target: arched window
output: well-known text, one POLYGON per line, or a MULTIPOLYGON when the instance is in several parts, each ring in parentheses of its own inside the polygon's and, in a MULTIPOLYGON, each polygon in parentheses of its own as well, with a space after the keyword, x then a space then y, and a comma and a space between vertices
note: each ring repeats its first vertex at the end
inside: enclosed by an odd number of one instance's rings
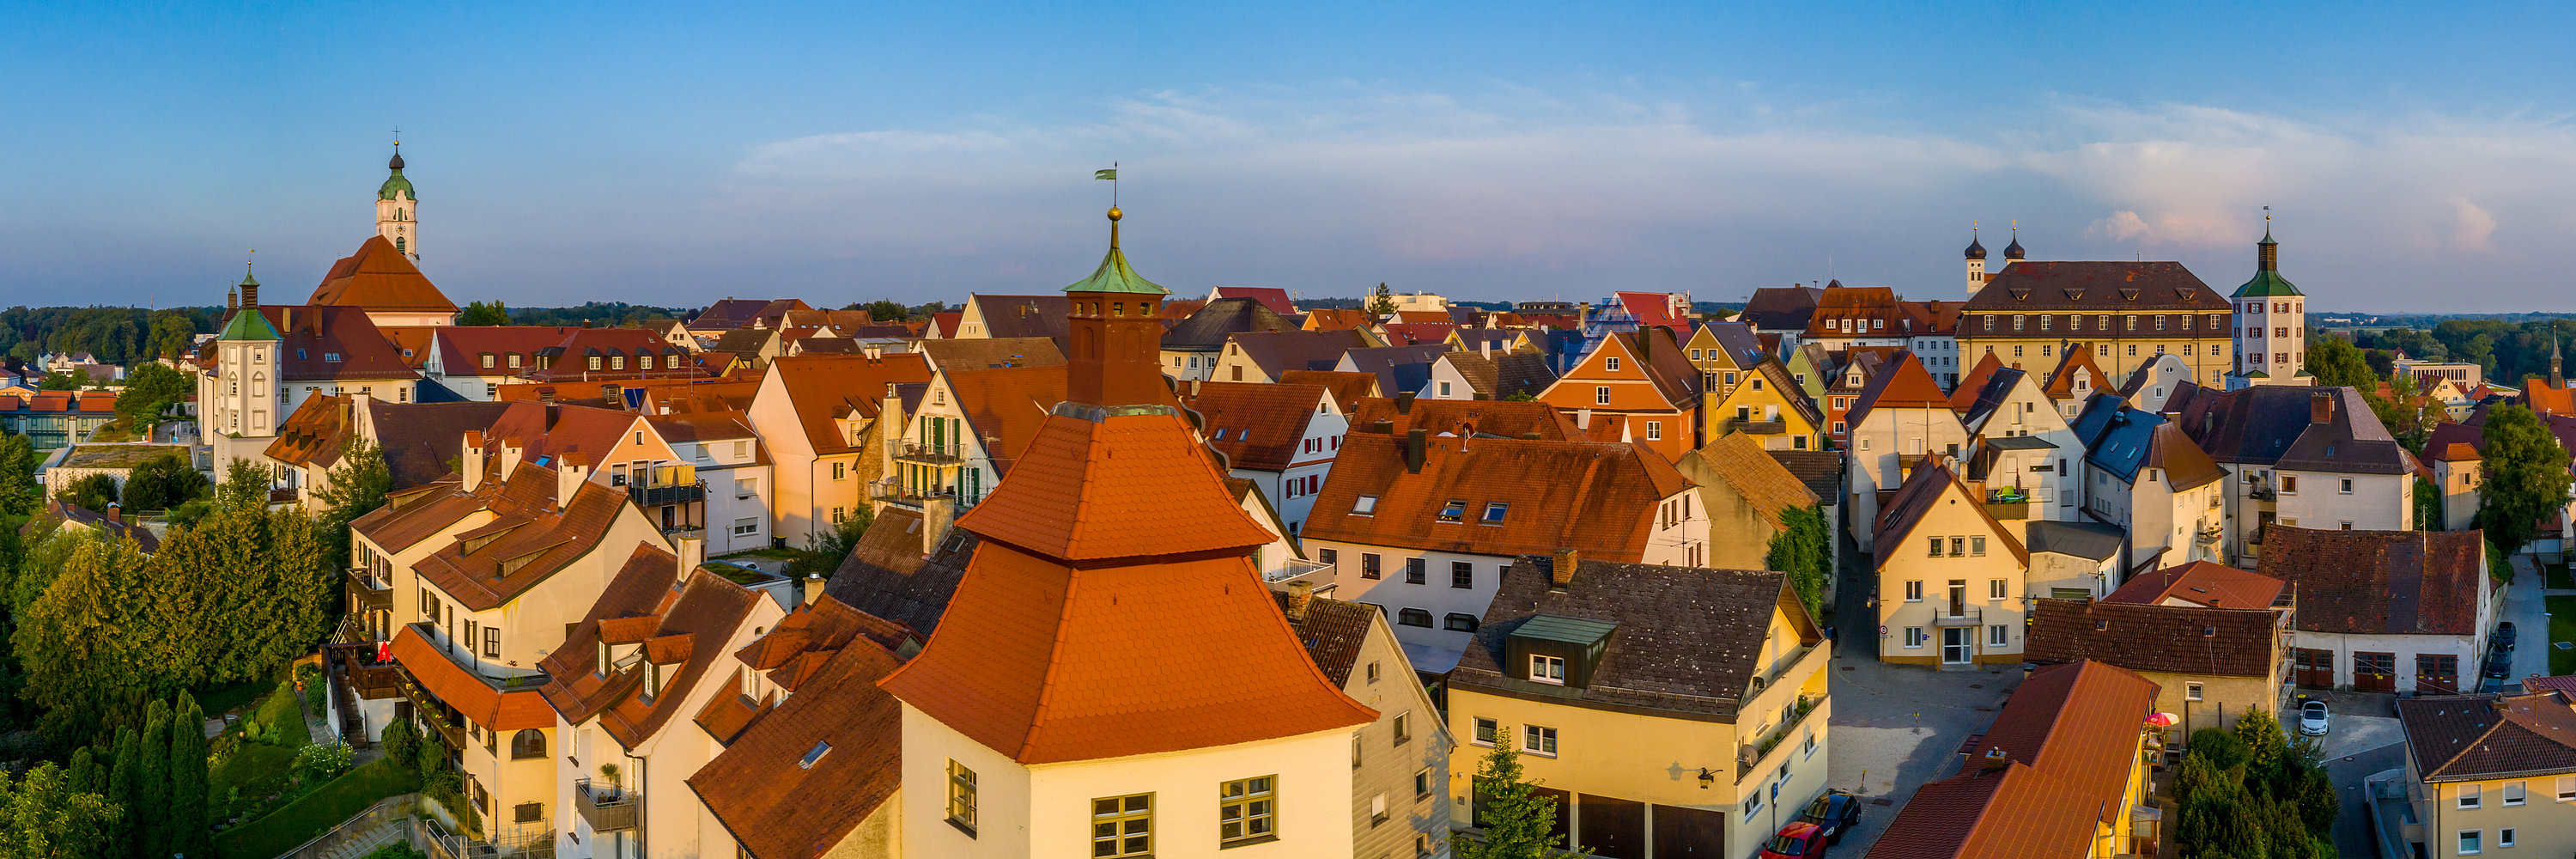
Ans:
POLYGON ((524 729, 516 732, 511 739, 511 755, 513 760, 540 759, 547 757, 546 740, 542 731, 537 729, 524 729))
POLYGON ((406 252, 406 242, 404 238, 397 236, 395 242, 398 252, 406 252))

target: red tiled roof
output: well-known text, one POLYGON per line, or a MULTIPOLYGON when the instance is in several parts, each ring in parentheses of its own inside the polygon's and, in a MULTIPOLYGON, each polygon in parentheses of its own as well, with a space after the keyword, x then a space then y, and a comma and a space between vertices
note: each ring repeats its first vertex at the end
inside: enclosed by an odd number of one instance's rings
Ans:
POLYGON ((433 326, 379 326, 379 331, 392 343, 407 365, 416 370, 422 367, 430 356, 436 334, 443 327, 433 326))
POLYGON ((1310 422, 1328 394, 1325 388, 1315 385, 1201 382, 1183 388, 1185 406, 1203 416, 1202 430, 1210 446, 1226 456, 1231 467, 1269 471, 1283 470, 1296 458, 1310 422))
POLYGON ((1846 426, 1858 428, 1871 410, 1882 407, 1897 408, 1951 408, 1950 395, 1941 391, 1939 385, 1910 350, 1896 352, 1892 362, 1874 373, 1856 402, 1847 413, 1846 426))
POLYGON ((556 726, 556 712, 535 687, 502 691, 446 657, 437 647, 423 635, 417 625, 405 625, 398 630, 390 647, 393 658, 432 695, 488 730, 544 729, 556 726))
POLYGON ((560 345, 580 328, 563 326, 455 326, 435 329, 435 345, 444 368, 449 375, 513 375, 536 368, 538 350, 560 345), (493 355, 493 367, 487 369, 482 366, 481 357, 485 352, 493 355), (519 367, 513 368, 509 359, 512 354, 520 357, 519 367))
POLYGON ((1272 311, 1285 316, 1296 314, 1286 289, 1273 287, 1229 287, 1219 286, 1211 292, 1211 300, 1233 297, 1253 298, 1272 311))
POLYGON ((834 652, 800 691, 776 703, 775 710, 751 723, 718 755, 686 780, 699 799, 750 855, 770 858, 809 859, 826 853, 894 796, 901 782, 901 706, 876 684, 897 668, 898 658, 872 643, 857 643, 834 652), (801 762, 819 746, 826 752, 809 766, 801 762))
POLYGON ((2101 601, 2108 603, 2162 604, 2171 598, 2209 607, 2269 609, 2287 585, 2282 580, 2253 572, 2204 561, 2192 562, 2134 576, 2101 601))
POLYGON ((1321 308, 1308 311, 1305 330, 1342 330, 1364 328, 1373 324, 1374 320, 1364 309, 1352 309, 1321 308))
POLYGON ((1391 345, 1412 345, 1443 343, 1457 326, 1445 322, 1433 323, 1406 322, 1402 323, 1391 323, 1383 326, 1391 345))
POLYGON ((2051 399, 2061 401, 2076 397, 2073 385, 2079 370, 2090 372, 2090 387, 2086 393, 2100 392, 2113 387, 2113 382, 2099 367, 2093 359, 2094 348, 2088 343, 2072 343, 2067 345, 2059 362, 2047 378, 2044 390, 2051 399))
POLYGON ((1549 553, 1568 545, 1603 561, 1640 562, 1661 501, 1691 487, 1663 456, 1635 444, 1436 436, 1426 438, 1424 460, 1417 474, 1405 462, 1406 437, 1355 431, 1347 437, 1302 534, 1306 538, 1502 556, 1549 553), (1481 524, 1487 505, 1496 502, 1507 504, 1502 525, 1481 524), (1466 502, 1460 521, 1440 521, 1440 513, 1449 500, 1466 502), (1377 498, 1372 514, 1354 514, 1355 503, 1362 494, 1377 498))
MULTIPOLYGON (((498 607, 595 549, 620 512, 631 509, 623 492, 585 480, 568 503, 556 499, 557 474, 553 469, 522 462, 506 481, 487 480, 465 512, 484 508, 496 515, 492 523, 462 534, 499 534, 496 538, 466 553, 461 539, 412 564, 414 571, 471 610, 480 611, 498 607)), ((418 511, 424 517, 454 512, 454 507, 434 502, 408 505, 396 515, 418 511)))
POLYGON ((2298 594, 2297 628, 2309 632, 2355 634, 2473 635, 2477 631, 2479 603, 2490 587, 2483 569, 2486 558, 2482 532, 2354 531, 2305 529, 2275 522, 2266 527, 2259 572, 2294 584, 2298 594))
POLYGON ((2014 693, 1970 756, 1966 773, 1923 785, 1867 855, 1871 859, 1932 859, 1936 857, 2035 859, 2084 855, 2091 847, 2100 821, 2114 818, 2127 798, 2126 788, 2135 771, 2142 726, 2157 693, 2157 685, 2130 671, 2098 662, 2085 661, 2037 669, 2014 693), (2000 771, 1985 771, 1981 760, 1988 749, 2001 750, 2008 764, 2000 771))
POLYGON ((1353 430, 1363 430, 1380 421, 1390 422, 1388 434, 1399 437, 1417 426, 1432 433, 1472 434, 1477 433, 1519 438, 1535 431, 1543 441, 1580 441, 1589 440, 1572 418, 1549 403, 1531 401, 1415 399, 1408 409, 1399 409, 1396 399, 1371 397, 1357 401, 1350 415, 1353 430))
POLYGON ((403 253, 396 250, 390 241, 379 235, 369 237, 355 253, 336 262, 309 300, 308 304, 341 306, 383 311, 404 311, 454 313, 459 308, 436 288, 403 253))
POLYGON ((1964 414, 1975 405, 1980 394, 1992 375, 2004 367, 1996 353, 1985 352, 1968 373, 1961 377, 1951 394, 1951 404, 1953 409, 1964 414))
POLYGON ((288 380, 416 380, 419 375, 368 317, 364 309, 356 307, 263 305, 253 309, 261 314, 280 335, 281 378, 288 380))
POLYGON ((1332 392, 1335 402, 1347 412, 1353 410, 1357 402, 1363 398, 1379 396, 1377 389, 1378 379, 1374 373, 1319 370, 1293 370, 1280 374, 1277 381, 1282 384, 1311 384, 1324 386, 1332 392))
POLYGON ((865 356, 815 355, 781 357, 772 362, 768 372, 776 376, 786 393, 811 446, 820 454, 847 453, 857 449, 853 442, 835 427, 834 420, 847 415, 876 416, 882 404, 887 384, 930 382, 932 373, 922 356, 914 354, 887 354, 873 360, 865 356))
POLYGON ((584 455, 589 466, 604 467, 607 455, 624 440, 642 417, 631 412, 576 405, 519 402, 510 404, 485 432, 488 438, 521 443, 525 461, 533 462, 550 456, 557 461, 574 454, 584 455))
POLYGON ((1636 318, 1639 327, 1652 326, 1664 327, 1678 338, 1687 337, 1692 331, 1690 323, 1672 313, 1670 307, 1670 296, 1664 293, 1644 292, 1617 292, 1613 295, 1625 309, 1636 318))
POLYGON ((881 683, 883 689, 961 733, 1024 764, 1049 763, 1205 748, 1343 730, 1375 720, 1377 713, 1342 694, 1312 662, 1258 578, 1248 555, 1273 538, 1227 497, 1220 473, 1177 415, 1157 411, 1097 413, 1071 409, 1049 419, 1014 474, 955 525, 983 538, 934 635, 919 655, 881 683))

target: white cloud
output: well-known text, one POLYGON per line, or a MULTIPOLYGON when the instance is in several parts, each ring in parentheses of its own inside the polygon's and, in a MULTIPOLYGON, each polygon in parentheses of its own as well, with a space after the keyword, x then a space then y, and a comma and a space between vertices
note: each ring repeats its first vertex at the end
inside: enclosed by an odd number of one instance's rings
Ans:
POLYGON ((2452 243, 2457 250, 2491 250, 2490 239, 2496 227, 2496 221, 2493 215, 2477 205, 2466 200, 2456 200, 2453 204, 2455 212, 2455 223, 2452 243))

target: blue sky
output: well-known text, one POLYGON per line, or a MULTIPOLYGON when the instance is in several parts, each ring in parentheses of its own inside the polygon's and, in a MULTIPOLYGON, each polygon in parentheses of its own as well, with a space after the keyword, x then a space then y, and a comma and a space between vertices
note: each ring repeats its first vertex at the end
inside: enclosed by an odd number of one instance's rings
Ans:
POLYGON ((2176 258, 2222 289, 2245 280, 2264 204, 2275 206, 2286 272, 2325 309, 2472 311, 2570 309, 2559 242, 2576 227, 2576 94, 2561 10, 2110 4, 1861 5, 1297 4, 1261 11, 1220 4, 1018 5, 914 4, 67 4, 8 3, 0 16, 0 278, 23 304, 216 303, 250 247, 270 288, 299 294, 372 231, 372 196, 397 125, 421 202, 423 266, 453 297, 550 306, 596 299, 695 306, 725 296, 800 296, 818 304, 1056 290, 1097 262, 1108 190, 1089 171, 1121 162, 1128 250, 1142 273, 1184 294, 1240 283, 1349 297, 1379 282, 1471 299, 1591 298, 1615 288, 1687 290, 1704 300, 1738 300, 1752 288, 1833 277, 1925 298, 1956 298, 1968 223, 2020 220, 2034 259, 2176 258))

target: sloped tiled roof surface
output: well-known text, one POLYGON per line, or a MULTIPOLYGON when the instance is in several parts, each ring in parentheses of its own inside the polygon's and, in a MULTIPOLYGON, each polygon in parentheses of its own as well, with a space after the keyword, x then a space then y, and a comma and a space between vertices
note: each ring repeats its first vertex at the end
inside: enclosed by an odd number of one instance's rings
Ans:
POLYGON ((1285 372, 1301 370, 1334 371, 1345 353, 1351 350, 1368 347, 1370 343, 1366 335, 1354 328, 1315 331, 1249 332, 1232 335, 1233 344, 1245 357, 1275 379, 1285 372))
POLYGON ((1425 345, 1445 343, 1456 326, 1448 323, 1424 323, 1407 322, 1386 324, 1381 327, 1391 345, 1425 345))
POLYGON ((1320 385, 1330 390, 1335 402, 1346 412, 1352 411, 1360 399, 1380 396, 1375 375, 1367 373, 1323 370, 1293 370, 1279 376, 1277 382, 1284 384, 1307 384, 1320 385))
POLYGON ((279 351, 281 379, 295 381, 348 380, 413 380, 420 376, 367 316, 365 310, 357 307, 264 305, 247 309, 256 312, 280 336, 279 351))
POLYGON ((1250 331, 1281 331, 1298 330, 1298 326, 1260 301, 1249 297, 1229 297, 1211 301, 1163 334, 1162 344, 1165 349, 1180 350, 1213 351, 1222 347, 1232 334, 1250 331))
POLYGON ((464 432, 489 428, 510 407, 507 403, 488 402, 421 403, 403 404, 370 401, 368 415, 393 478, 392 487, 396 490, 425 485, 456 470, 450 465, 461 456, 464 432))
POLYGON ((919 341, 913 348, 928 359, 931 367, 956 372, 1007 367, 1063 366, 1067 360, 1054 340, 1042 337, 1005 338, 932 339, 919 341))
POLYGON ((809 441, 817 453, 846 453, 857 449, 854 442, 836 427, 835 420, 853 414, 872 418, 879 413, 888 384, 929 382, 932 372, 919 354, 889 354, 873 359, 863 356, 818 355, 782 357, 773 362, 767 372, 777 376, 809 441))
POLYGON ((1380 421, 1390 422, 1389 434, 1400 437, 1412 428, 1421 428, 1433 434, 1466 432, 1516 438, 1535 432, 1542 441, 1587 440, 1569 416, 1547 403, 1532 401, 1496 401, 1414 399, 1408 407, 1400 407, 1397 399, 1373 397, 1358 400, 1349 421, 1354 430, 1364 429, 1380 421))
POLYGON ((827 581, 826 594, 869 615, 899 623, 925 636, 935 631, 957 587, 980 540, 973 532, 953 528, 937 545, 927 547, 928 558, 904 559, 904 536, 909 529, 921 527, 917 514, 898 514, 898 508, 889 507, 872 526, 860 545, 827 581), (887 534, 878 535, 879 528, 889 529, 887 534), (902 515, 912 516, 909 524, 902 515))
POLYGON ((1308 330, 1349 330, 1367 327, 1374 324, 1374 320, 1365 310, 1352 308, 1335 309, 1331 308, 1319 308, 1308 311, 1304 327, 1308 330))
POLYGON ((2298 628, 2309 632, 2355 634, 2410 634, 2466 636, 2476 634, 2479 599, 2490 586, 2482 569, 2485 558, 2481 532, 2354 531, 2305 529, 2275 523, 2266 527, 2258 572, 2290 583, 2298 593, 2298 628))
POLYGON ((2349 388, 2259 386, 2213 394, 2205 405, 2183 411, 2179 422, 2217 461, 2305 469, 2398 474, 2405 464, 2393 438, 2359 394, 2349 388), (2313 423, 2315 396, 2329 394, 2335 404, 2328 424, 2313 423), (2331 458, 2324 451, 2328 446, 2336 448, 2331 458))
POLYGON ((2135 767, 2142 726, 2152 706, 2158 687, 2133 672, 2098 662, 2088 661, 2039 668, 2006 701, 1962 774, 1923 785, 1866 856, 1870 859, 1934 859, 1940 857, 2035 859, 2085 855, 2092 846, 2099 822, 2119 810, 2135 767), (1987 749, 2001 750, 2008 763, 2001 771, 1986 771, 1979 761, 1987 749))
POLYGON ((267 457, 289 466, 328 468, 338 462, 352 428, 342 421, 342 408, 350 404, 351 397, 337 395, 317 395, 306 398, 279 428, 277 438, 263 451, 267 457))
POLYGON ((2042 598, 2035 601, 2027 642, 2028 659, 2043 664, 2093 659, 2136 671, 2218 676, 2268 677, 2276 659, 2274 628, 2279 616, 2268 608, 2212 608, 2042 598))
POLYGON ((1938 384, 1910 351, 1896 352, 1892 363, 1871 374, 1867 384, 1856 402, 1847 413, 1846 424, 1858 428, 1871 410, 1879 408, 1938 409, 1947 410, 1951 408, 1950 395, 1942 392, 1938 384))
POLYGON ((1822 290, 1815 287, 1784 287, 1758 288, 1753 291, 1738 319, 1759 330, 1772 331, 1805 331, 1822 295, 1822 290))
MULTIPOLYGON (((1289 623, 1315 664, 1325 677, 1337 686, 1346 686, 1372 626, 1371 620, 1382 610, 1375 605, 1316 597, 1309 600, 1303 620, 1291 618, 1289 623)), ((1289 594, 1276 592, 1275 596, 1284 614, 1292 601, 1289 594)))
POLYGON ((586 721, 636 689, 635 676, 596 677, 598 642, 635 643, 652 637, 664 625, 658 609, 678 588, 680 573, 676 556, 656 546, 641 545, 628 557, 562 644, 539 663, 549 679, 540 690, 557 710, 575 724, 586 721))
POLYGON ((448 658, 422 631, 426 624, 408 624, 398 628, 390 646, 392 658, 438 700, 459 711, 476 724, 487 728, 507 731, 554 728, 558 715, 534 686, 503 691, 448 658))
POLYGON ((1308 425, 1328 391, 1315 385, 1203 382, 1195 386, 1195 395, 1184 398, 1183 404, 1203 417, 1202 429, 1211 447, 1226 455, 1231 467, 1267 471, 1284 470, 1299 453, 1308 425))
POLYGON ((1070 299, 1062 294, 1045 295, 970 295, 969 301, 978 309, 984 327, 983 336, 1008 338, 1037 337, 1054 339, 1061 345, 1069 335, 1070 299))
POLYGON ((1272 312, 1284 317, 1295 313, 1286 289, 1275 287, 1219 286, 1212 290, 1211 295, 1214 299, 1245 298, 1253 299, 1272 312))
POLYGON ((536 368, 535 357, 540 350, 560 345, 580 328, 565 326, 454 326, 435 329, 435 348, 448 375, 515 375, 521 371, 536 368), (481 363, 484 352, 493 355, 493 367, 486 369, 481 363), (512 354, 520 357, 519 366, 513 367, 509 359, 512 354))
POLYGON ((1445 342, 1435 340, 1421 345, 1402 345, 1351 349, 1344 353, 1342 362, 1353 370, 1378 376, 1380 391, 1419 392, 1429 380, 1431 363, 1450 348, 1445 342))
POLYGON ((716 818, 753 857, 817 857, 830 850, 895 795, 901 780, 901 705, 876 684, 897 668, 899 659, 884 647, 861 639, 830 653, 796 691, 757 721, 686 781, 716 818), (820 744, 828 750, 808 767, 800 762, 820 744))
POLYGON ((2013 261, 1966 302, 1965 312, 2027 313, 2072 310, 2121 313, 2126 312, 2182 311, 2227 313, 2233 309, 2226 296, 2208 287, 2179 262, 2055 261, 2013 261))
POLYGON ((2134 575, 2102 601, 2114 603, 2159 604, 2171 599, 2179 599, 2210 607, 2231 608, 2270 608, 2288 586, 2282 580, 2257 573, 2204 561, 2193 562, 2134 575))
POLYGON ((368 237, 356 252, 337 261, 309 299, 309 304, 351 307, 382 311, 405 311, 455 313, 459 308, 436 288, 402 252, 396 250, 390 241, 380 235, 368 237))
POLYGON ((1642 560, 1659 502, 1691 486, 1662 456, 1635 444, 1434 436, 1425 439, 1425 460, 1418 473, 1409 473, 1405 459, 1406 437, 1354 431, 1346 440, 1301 535, 1307 538, 1500 556, 1543 553, 1570 546, 1595 559, 1630 562, 1642 560), (1466 502, 1459 521, 1441 521, 1440 514, 1450 499, 1466 502), (1508 504, 1501 525, 1482 523, 1491 503, 1508 504), (1352 512, 1362 494, 1377 498, 1372 515, 1352 512))
POLYGON ((1840 503, 1842 480, 1842 455, 1840 451, 1766 450, 1767 454, 1799 479, 1822 502, 1836 505, 1840 503))
MULTIPOLYGON (((473 611, 497 608, 594 549, 621 511, 628 508, 625 493, 585 480, 570 501, 557 503, 555 470, 522 462, 506 481, 487 479, 464 510, 486 509, 497 517, 490 523, 458 535, 498 534, 495 538, 466 553, 463 540, 452 542, 412 565, 414 571, 473 611)), ((455 512, 455 506, 416 502, 396 512, 394 519, 434 519, 455 512)), ((432 489, 436 492, 462 494, 453 489, 432 489)), ((438 526, 456 522, 462 513, 438 526)))
POLYGON ((1988 378, 2005 367, 1994 352, 1984 352, 1967 373, 1961 376, 1951 392, 1952 407, 1964 415, 1970 412, 1975 403, 1985 395, 1988 378))
POLYGON ((2050 399, 2062 402, 2072 399, 2079 399, 2113 388, 2113 382, 2099 367, 2093 359, 2094 350, 2090 344, 2076 343, 2068 346, 2041 386, 2050 399), (2079 394, 2075 387, 2077 379, 2085 379, 2087 388, 2079 394))
POLYGON ((1954 462, 1945 456, 1933 455, 1917 466, 1883 508, 1874 535, 1873 556, 1882 564, 1899 552, 1904 544, 1913 539, 1913 530, 1931 511, 1947 500, 1954 504, 1964 500, 1987 524, 2004 548, 2027 566, 2028 550, 2017 535, 1994 517, 1960 479, 1953 467, 1954 462))
POLYGON ((2417 772, 2428 782, 2471 781, 2576 772, 2576 713, 2566 692, 2550 689, 2519 694, 2419 697, 2397 701, 2398 713, 2417 772))
POLYGON ((1563 591, 1551 588, 1556 557, 1520 557, 1508 568, 1473 640, 1450 677, 1454 687, 1526 693, 1536 689, 1597 704, 1705 714, 1732 719, 1757 672, 1774 611, 1789 612, 1802 645, 1816 644, 1821 638, 1782 573, 1579 560, 1571 583, 1563 591), (1616 623, 1588 687, 1542 687, 1510 677, 1504 664, 1508 637, 1538 615, 1616 623))
POLYGON ((1046 418, 1003 486, 1020 485, 1030 488, 1016 492, 996 491, 957 522, 989 541, 1000 541, 1055 558, 1089 560, 1243 548, 1267 544, 1273 539, 1224 494, 1221 474, 1203 446, 1193 442, 1179 416, 1167 412, 1108 416, 1095 421, 1060 413, 1046 418))
POLYGON ((1774 529, 1785 528, 1783 517, 1786 511, 1816 505, 1820 500, 1800 479, 1777 461, 1752 436, 1732 432, 1685 456, 1699 456, 1710 471, 1729 488, 1740 496, 1774 529))

